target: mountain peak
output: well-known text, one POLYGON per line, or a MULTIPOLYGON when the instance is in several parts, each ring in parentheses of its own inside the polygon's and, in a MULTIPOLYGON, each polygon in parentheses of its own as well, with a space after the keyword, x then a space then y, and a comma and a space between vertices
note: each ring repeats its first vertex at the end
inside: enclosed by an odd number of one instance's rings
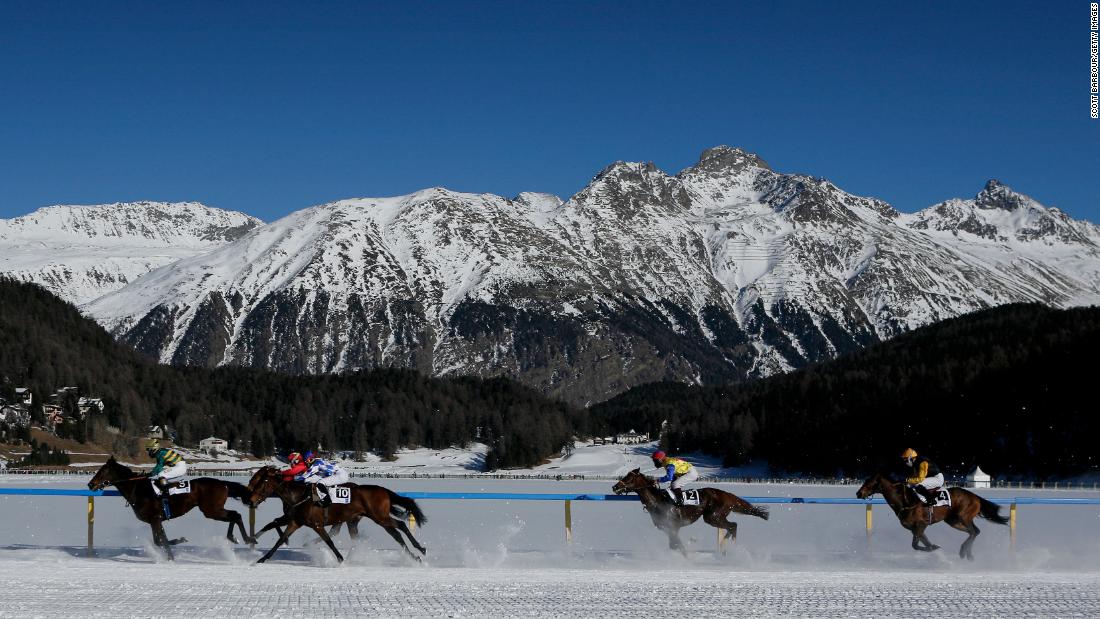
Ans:
POLYGON ((989 179, 985 185, 982 191, 977 194, 975 201, 977 207, 985 209, 999 209, 1009 211, 1014 211, 1023 207, 1040 206, 1033 199, 1014 190, 996 179, 989 179))
POLYGON ((742 149, 724 145, 720 145, 704 150, 701 155, 698 162, 690 169, 703 172, 714 173, 729 171, 739 172, 749 167, 771 170, 770 166, 761 158, 757 154, 748 152, 742 149))

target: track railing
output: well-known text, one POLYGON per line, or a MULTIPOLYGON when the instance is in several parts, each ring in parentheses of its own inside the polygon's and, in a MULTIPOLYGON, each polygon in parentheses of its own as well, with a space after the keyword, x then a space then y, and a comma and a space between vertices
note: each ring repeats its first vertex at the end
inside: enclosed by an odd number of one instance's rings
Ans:
MULTIPOLYGON (((564 505, 565 536, 567 543, 572 543, 572 501, 639 501, 638 497, 632 494, 628 495, 573 493, 506 493, 484 492, 429 492, 413 491, 400 494, 406 497, 419 500, 486 500, 509 501, 562 501, 564 505)), ((121 496, 117 490, 99 490, 40 488, 0 488, 0 495, 87 497, 87 546, 89 557, 94 553, 94 527, 95 513, 94 498, 106 496, 121 496)), ((863 499, 844 497, 803 497, 741 496, 745 500, 753 504, 860 505, 865 507, 865 527, 869 541, 873 530, 873 505, 886 505, 885 500, 880 498, 863 499)), ((1017 523, 1017 505, 1100 506, 1100 498, 1068 498, 1028 497, 989 498, 992 503, 1010 506, 1009 520, 1010 544, 1015 547, 1017 523)), ((255 535, 255 507, 249 506, 250 535, 255 535)), ((718 542, 720 551, 724 543, 722 531, 718 530, 718 542)))

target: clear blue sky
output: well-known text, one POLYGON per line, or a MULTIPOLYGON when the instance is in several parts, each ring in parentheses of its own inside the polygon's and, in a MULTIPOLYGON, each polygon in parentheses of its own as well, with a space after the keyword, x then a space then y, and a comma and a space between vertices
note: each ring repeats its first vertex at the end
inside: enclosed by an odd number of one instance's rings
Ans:
POLYGON ((639 2, 392 3, 10 2, 0 3, 0 217, 16 216, 47 204, 136 200, 196 200, 272 220, 294 210, 338 198, 402 194, 432 185, 510 196, 527 189, 571 196, 611 160, 651 160, 670 173, 692 164, 705 147, 726 143, 759 153, 778 170, 825 176, 852 193, 880 197, 909 212, 949 197, 971 197, 992 177, 1078 216, 1100 222, 1100 123, 1088 117, 1088 2, 868 2, 649 3, 639 2))

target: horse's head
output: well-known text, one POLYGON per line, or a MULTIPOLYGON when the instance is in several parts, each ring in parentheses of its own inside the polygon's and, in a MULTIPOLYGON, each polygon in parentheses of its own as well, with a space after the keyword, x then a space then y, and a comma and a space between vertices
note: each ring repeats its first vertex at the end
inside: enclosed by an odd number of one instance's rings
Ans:
POLYGON ((282 482, 281 472, 275 466, 264 466, 255 472, 246 486, 249 492, 248 503, 251 506, 256 506, 270 496, 282 482))
POLYGON ((117 462, 112 454, 104 465, 103 464, 93 477, 88 483, 89 490, 97 491, 117 481, 127 478, 127 477, 133 473, 117 462))
POLYGON ((881 473, 876 473, 867 479, 859 489, 856 494, 857 498, 866 499, 877 493, 884 494, 896 484, 885 475, 881 473))
POLYGON ((647 477, 640 473, 640 469, 634 469, 616 483, 612 489, 614 493, 619 495, 640 490, 649 487, 653 485, 653 481, 647 477))

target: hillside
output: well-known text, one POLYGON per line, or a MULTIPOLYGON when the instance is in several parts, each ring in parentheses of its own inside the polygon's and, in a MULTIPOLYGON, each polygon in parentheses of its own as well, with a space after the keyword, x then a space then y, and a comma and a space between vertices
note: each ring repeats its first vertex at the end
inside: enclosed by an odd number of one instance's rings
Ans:
POLYGON ((862 473, 897 461, 893 456, 909 444, 955 474, 964 474, 977 464, 994 475, 1072 476, 1100 467, 1095 438, 1100 425, 1096 380, 1097 352, 1100 348, 1100 307, 1055 310, 1035 305, 1012 305, 979 312, 926 327, 844 357, 755 382, 725 387, 700 387, 667 383, 640 386, 591 409, 597 427, 622 430, 634 427, 658 433, 663 419, 671 422, 666 444, 673 452, 700 450, 723 456, 728 466, 760 459, 779 470, 825 474, 862 473))
MULTIPOLYGON (((264 456, 282 450, 321 446, 327 449, 372 450, 391 455, 400 445, 444 448, 478 439, 490 445, 487 467, 530 466, 559 451, 582 421, 578 411, 506 379, 429 378, 407 370, 386 370, 334 376, 288 376, 248 368, 199 369, 159 365, 112 339, 101 327, 38 285, 0 280, 0 395, 11 397, 13 388, 25 385, 41 396, 61 386, 78 386, 83 393, 104 398, 105 419, 89 425, 90 439, 108 440, 101 431, 108 424, 122 428, 122 436, 142 434, 149 425, 168 423, 178 430, 180 444, 192 444, 210 434, 229 439, 233 448, 264 456)), ((133 440, 118 439, 115 450, 133 450, 133 440)))

